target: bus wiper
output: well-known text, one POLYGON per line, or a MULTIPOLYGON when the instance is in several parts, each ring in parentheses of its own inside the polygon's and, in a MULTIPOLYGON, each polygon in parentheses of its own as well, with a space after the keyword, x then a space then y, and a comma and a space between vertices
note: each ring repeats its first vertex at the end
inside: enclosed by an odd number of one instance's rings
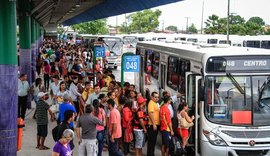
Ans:
POLYGON ((230 73, 228 73, 226 74, 228 78, 232 81, 233 84, 241 94, 245 94, 245 91, 244 90, 235 79, 230 73))

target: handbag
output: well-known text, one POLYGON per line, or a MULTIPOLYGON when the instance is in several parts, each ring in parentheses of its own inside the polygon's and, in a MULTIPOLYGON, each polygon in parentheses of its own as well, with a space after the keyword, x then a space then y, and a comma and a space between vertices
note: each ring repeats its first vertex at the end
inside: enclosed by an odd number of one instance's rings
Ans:
POLYGON ((186 128, 192 127, 194 124, 193 122, 189 123, 186 119, 182 117, 180 120, 180 126, 186 128))

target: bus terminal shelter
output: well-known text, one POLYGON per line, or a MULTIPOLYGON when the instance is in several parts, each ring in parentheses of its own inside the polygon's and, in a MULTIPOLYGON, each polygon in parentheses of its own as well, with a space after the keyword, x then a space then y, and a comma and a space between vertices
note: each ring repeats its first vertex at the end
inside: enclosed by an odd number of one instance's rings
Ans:
POLYGON ((0 7, 0 95, 1 99, 0 106, 1 113, 0 114, 0 156, 17 156, 17 125, 18 85, 18 72, 27 74, 29 84, 31 85, 35 78, 35 61, 40 45, 42 44, 44 32, 55 31, 58 24, 69 25, 85 22, 108 17, 141 10, 147 9, 158 6, 180 1, 182 0, 93 0, 17 0, 2 0, 0 7), (19 27, 20 61, 20 69, 18 69, 17 44, 17 26, 19 27))

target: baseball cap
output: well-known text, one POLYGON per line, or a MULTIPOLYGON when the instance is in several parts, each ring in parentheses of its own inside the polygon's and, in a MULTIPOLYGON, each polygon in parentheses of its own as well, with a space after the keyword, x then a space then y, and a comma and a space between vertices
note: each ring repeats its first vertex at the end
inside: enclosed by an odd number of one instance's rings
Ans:
POLYGON ((142 97, 139 97, 137 100, 137 102, 139 105, 147 101, 148 100, 142 97))
POLYGON ((48 95, 48 93, 46 92, 39 92, 37 96, 40 98, 46 95, 48 95))

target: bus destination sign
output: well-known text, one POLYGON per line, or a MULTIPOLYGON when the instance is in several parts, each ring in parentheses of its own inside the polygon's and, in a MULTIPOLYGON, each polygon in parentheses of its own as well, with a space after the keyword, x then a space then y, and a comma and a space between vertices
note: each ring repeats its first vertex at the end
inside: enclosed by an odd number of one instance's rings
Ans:
POLYGON ((250 58, 252 57, 245 58, 247 57, 213 57, 208 59, 206 67, 206 72, 240 72, 244 73, 244 72, 248 73, 256 70, 257 71, 269 71, 270 69, 270 57, 266 56, 253 56, 255 57, 250 58))

